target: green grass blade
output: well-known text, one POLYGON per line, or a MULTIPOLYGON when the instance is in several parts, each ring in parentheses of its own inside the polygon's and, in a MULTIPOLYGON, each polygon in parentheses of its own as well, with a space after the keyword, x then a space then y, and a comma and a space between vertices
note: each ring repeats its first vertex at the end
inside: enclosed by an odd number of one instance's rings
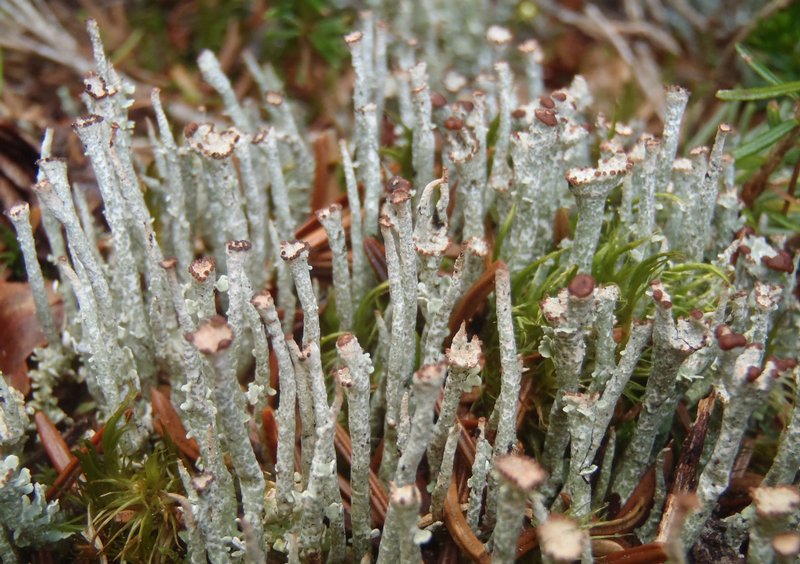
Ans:
POLYGON ((772 85, 777 85, 783 82, 768 68, 764 64, 757 60, 753 54, 746 47, 739 43, 735 45, 737 52, 746 64, 756 72, 759 76, 772 85))
POLYGON ((800 92, 800 81, 794 81, 762 87, 743 89, 719 90, 716 95, 719 99, 728 101, 735 100, 761 100, 774 98, 786 95, 794 95, 800 92))
POLYGON ((733 150, 732 155, 738 160, 756 154, 765 149, 771 146, 787 134, 799 124, 798 120, 793 118, 785 121, 778 125, 759 134, 749 141, 733 150))

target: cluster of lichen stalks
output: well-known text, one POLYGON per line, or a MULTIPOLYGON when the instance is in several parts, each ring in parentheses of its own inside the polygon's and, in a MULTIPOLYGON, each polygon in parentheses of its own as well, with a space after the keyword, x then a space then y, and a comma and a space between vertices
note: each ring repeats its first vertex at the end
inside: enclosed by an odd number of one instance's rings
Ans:
MULTIPOLYGON (((179 496, 190 562, 264 561, 272 549, 298 561, 421 561, 421 549, 444 524, 461 550, 477 561, 513 562, 524 521, 529 548, 534 537, 545 562, 628 555, 630 541, 598 540, 593 520, 613 493, 626 508, 648 471, 654 472, 653 507, 634 523, 641 543, 678 562, 698 539, 729 479, 750 416, 774 387, 798 381, 792 363, 764 356, 769 339, 796 357, 797 342, 771 334, 775 318, 797 328, 796 261, 775 242, 742 230, 732 161, 723 151, 729 128, 721 125, 714 145, 676 159, 679 126, 689 93, 669 87, 662 138, 637 133, 640 127, 586 120, 591 97, 580 76, 565 90, 543 96, 540 51, 532 40, 517 48, 526 65, 525 104, 505 61, 513 37, 503 28, 490 27, 481 59, 486 71, 472 82, 453 72, 439 77, 457 104, 429 91, 426 64, 416 62, 416 43, 366 16, 362 30, 346 36, 355 71, 354 165, 347 142, 339 142, 347 196, 303 226, 317 164, 273 73, 247 59, 271 121, 265 122, 254 103, 240 104, 211 52, 200 56, 201 73, 220 95, 234 127, 190 124, 176 143, 156 89, 151 93, 156 125, 148 130, 157 177, 150 176, 136 158, 127 110, 133 89, 104 56, 96 24, 88 23, 98 72, 86 78, 85 102, 91 114, 73 126, 92 164, 102 196, 111 252, 98 251, 99 230, 80 190, 70 186, 65 161, 50 155, 50 136, 45 136, 35 192, 60 278, 65 324, 57 328, 48 304, 25 203, 11 209, 48 347, 38 350, 29 409, 44 410, 55 422, 65 418, 49 391, 75 356, 102 420, 167 376, 173 404, 200 456, 179 464, 186 496, 179 496), (630 326, 615 332, 619 288, 598 283, 590 274, 604 222, 617 217, 624 242, 635 241, 618 260, 644 261, 656 252, 714 266, 728 278, 712 290, 716 301, 677 320, 666 284, 654 279, 630 326), (556 263, 571 268, 569 286, 542 301, 539 352, 553 364, 557 386, 538 462, 525 455, 517 434, 523 368, 511 295, 520 275, 542 285, 556 263), (482 388, 483 344, 452 319, 458 304, 490 294, 493 285, 499 359, 499 394, 486 418, 475 419, 462 401, 482 388), (694 447, 696 475, 664 484, 664 432, 682 398, 693 404, 703 397, 697 414, 714 422, 694 447), (388 178, 378 146, 384 103, 395 103, 409 137, 413 179, 388 178), (614 410, 630 378, 647 357, 650 368, 633 436, 615 458, 614 410), (373 328, 355 327, 358 307, 381 278, 388 281, 389 304, 374 316, 375 345, 366 353, 355 335, 373 335, 373 328), (320 305, 336 306, 336 369, 326 376, 321 351, 332 339, 321 334, 320 305), (576 210, 575 236, 559 241, 560 251, 531 271, 529 264, 553 250, 553 219, 564 209, 576 210), (270 396, 278 393, 274 438, 260 424, 270 396), (143 185, 162 203, 158 235, 143 195, 143 185), (250 441, 258 435, 274 447, 274 461, 267 467, 250 441), (336 456, 349 448, 349 485, 343 488, 336 456), (310 261, 332 271, 332 285, 314 279, 310 261), (454 481, 455 464, 472 466, 467 484, 454 481), (244 390, 238 376, 254 365, 254 377, 244 390), (617 209, 605 209, 611 192, 621 195, 617 209), (198 241, 214 255, 195 259, 198 241), (599 164, 589 168, 599 139, 599 164), (346 396, 348 417, 339 417, 346 396)), ((794 527, 800 495, 792 484, 800 462, 800 409, 792 411, 771 468, 749 507, 728 522, 730 544, 738 548, 747 537, 754 562, 796 554, 800 548, 794 527)), ((29 476, 16 465, 28 425, 20 393, 3 385, 2 432, 6 474, 0 478, 0 549, 5 562, 16 560, 14 547, 50 542, 57 509, 38 493, 31 506, 29 476)), ((153 430, 147 401, 137 400, 123 449, 134 454, 153 430)))

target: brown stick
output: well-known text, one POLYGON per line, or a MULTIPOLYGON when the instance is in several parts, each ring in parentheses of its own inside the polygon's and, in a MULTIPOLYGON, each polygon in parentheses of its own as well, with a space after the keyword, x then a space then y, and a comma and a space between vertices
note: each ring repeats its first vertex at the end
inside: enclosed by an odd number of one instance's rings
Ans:
POLYGON ((795 164, 793 170, 789 183, 786 190, 786 199, 782 211, 783 215, 787 215, 793 200, 798 196, 797 192, 798 178, 800 175, 800 159, 798 159, 795 164))
MULTIPOLYGON (((74 458, 59 474, 54 482, 48 489, 46 493, 46 500, 51 501, 58 498, 67 490, 68 490, 81 474, 81 468, 78 459, 74 458)), ((105 429, 104 424, 90 440, 90 443, 96 451, 102 452, 102 440, 105 429)), ((84 453, 89 451, 84 447, 80 449, 84 453)))
POLYGON ((664 509, 655 540, 662 543, 666 542, 669 536, 671 527, 678 512, 679 501, 682 496, 695 490, 699 463, 701 457, 710 419, 716 399, 716 393, 712 392, 709 396, 699 401, 695 421, 689 433, 685 438, 675 472, 672 486, 666 500, 664 509))
POLYGON ((274 465, 277 461, 278 429, 273 409, 269 406, 262 409, 262 427, 266 449, 269 454, 271 461, 274 465))
POLYGON ((47 455, 56 471, 60 473, 66 469, 75 459, 61 434, 46 414, 40 410, 35 413, 34 419, 38 435, 47 455))
POLYGON ((193 461, 200 457, 199 448, 195 439, 188 439, 186 430, 180 418, 170 400, 161 392, 155 388, 151 388, 151 402, 153 413, 153 427, 159 435, 163 437, 167 435, 170 439, 186 457, 193 461))
POLYGON ((488 266, 484 272, 465 293, 455 307, 450 317, 449 321, 450 337, 448 343, 458 330, 462 323, 469 320, 478 310, 484 303, 489 294, 494 290, 494 279, 496 271, 505 263, 499 260, 488 266))
POLYGON ((459 503, 457 488, 455 482, 451 482, 445 502, 444 507, 444 519, 449 533, 462 552, 472 559, 472 561, 481 564, 491 564, 491 556, 487 553, 483 544, 474 534, 470 528, 464 516, 459 503))
POLYGON ((662 544, 658 543, 651 543, 645 545, 629 548, 622 551, 616 552, 605 557, 604 563, 646 564, 655 564, 662 563, 667 561, 667 555, 662 544))

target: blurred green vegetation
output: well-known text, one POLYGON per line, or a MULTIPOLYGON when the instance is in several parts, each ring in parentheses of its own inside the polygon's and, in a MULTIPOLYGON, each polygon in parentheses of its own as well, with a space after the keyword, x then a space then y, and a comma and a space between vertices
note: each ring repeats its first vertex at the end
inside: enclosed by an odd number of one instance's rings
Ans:
MULTIPOLYGON (((351 30, 352 14, 343 10, 337 10, 323 0, 280 0, 265 13, 266 28, 262 40, 263 54, 264 60, 274 62, 288 62, 299 58, 302 65, 308 65, 307 59, 311 54, 322 59, 334 71, 338 70, 350 54, 341 38, 351 30)), ((302 85, 308 80, 309 69, 300 67, 297 82, 302 85)))
POLYGON ((800 2, 792 2, 789 6, 770 17, 761 21, 745 41, 745 45, 757 54, 768 60, 770 66, 779 76, 790 77, 800 77, 800 2))
POLYGON ((166 71, 173 65, 180 64, 192 67, 200 51, 207 49, 217 52, 222 48, 231 25, 238 25, 243 42, 254 50, 263 62, 272 62, 280 73, 292 71, 294 81, 301 86, 306 84, 310 78, 312 65, 324 65, 329 74, 339 69, 349 55, 342 37, 350 31, 353 14, 351 10, 337 9, 325 0, 281 0, 262 5, 244 0, 201 0, 196 2, 178 1, 164 3, 142 2, 133 5, 128 12, 128 22, 133 31, 115 55, 120 58, 135 51, 135 64, 154 72, 166 71))
POLYGON ((177 63, 194 66, 198 55, 203 48, 218 51, 222 47, 228 26, 233 21, 244 21, 249 15, 250 2, 245 0, 199 0, 191 2, 180 1, 162 2, 142 2, 133 4, 127 14, 135 38, 141 36, 136 45, 136 63, 147 69, 155 72, 162 71, 177 63))

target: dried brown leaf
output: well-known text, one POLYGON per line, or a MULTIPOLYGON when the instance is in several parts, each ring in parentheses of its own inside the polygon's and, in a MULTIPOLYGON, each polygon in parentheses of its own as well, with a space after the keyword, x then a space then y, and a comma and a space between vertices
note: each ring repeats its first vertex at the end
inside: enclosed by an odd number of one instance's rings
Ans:
MULTIPOLYGON (((7 377, 10 384, 26 395, 31 390, 26 361, 36 347, 47 343, 39 324, 31 291, 27 283, 0 281, 0 371, 7 377)), ((49 296, 51 307, 58 323, 61 312, 60 301, 54 293, 49 296)))

